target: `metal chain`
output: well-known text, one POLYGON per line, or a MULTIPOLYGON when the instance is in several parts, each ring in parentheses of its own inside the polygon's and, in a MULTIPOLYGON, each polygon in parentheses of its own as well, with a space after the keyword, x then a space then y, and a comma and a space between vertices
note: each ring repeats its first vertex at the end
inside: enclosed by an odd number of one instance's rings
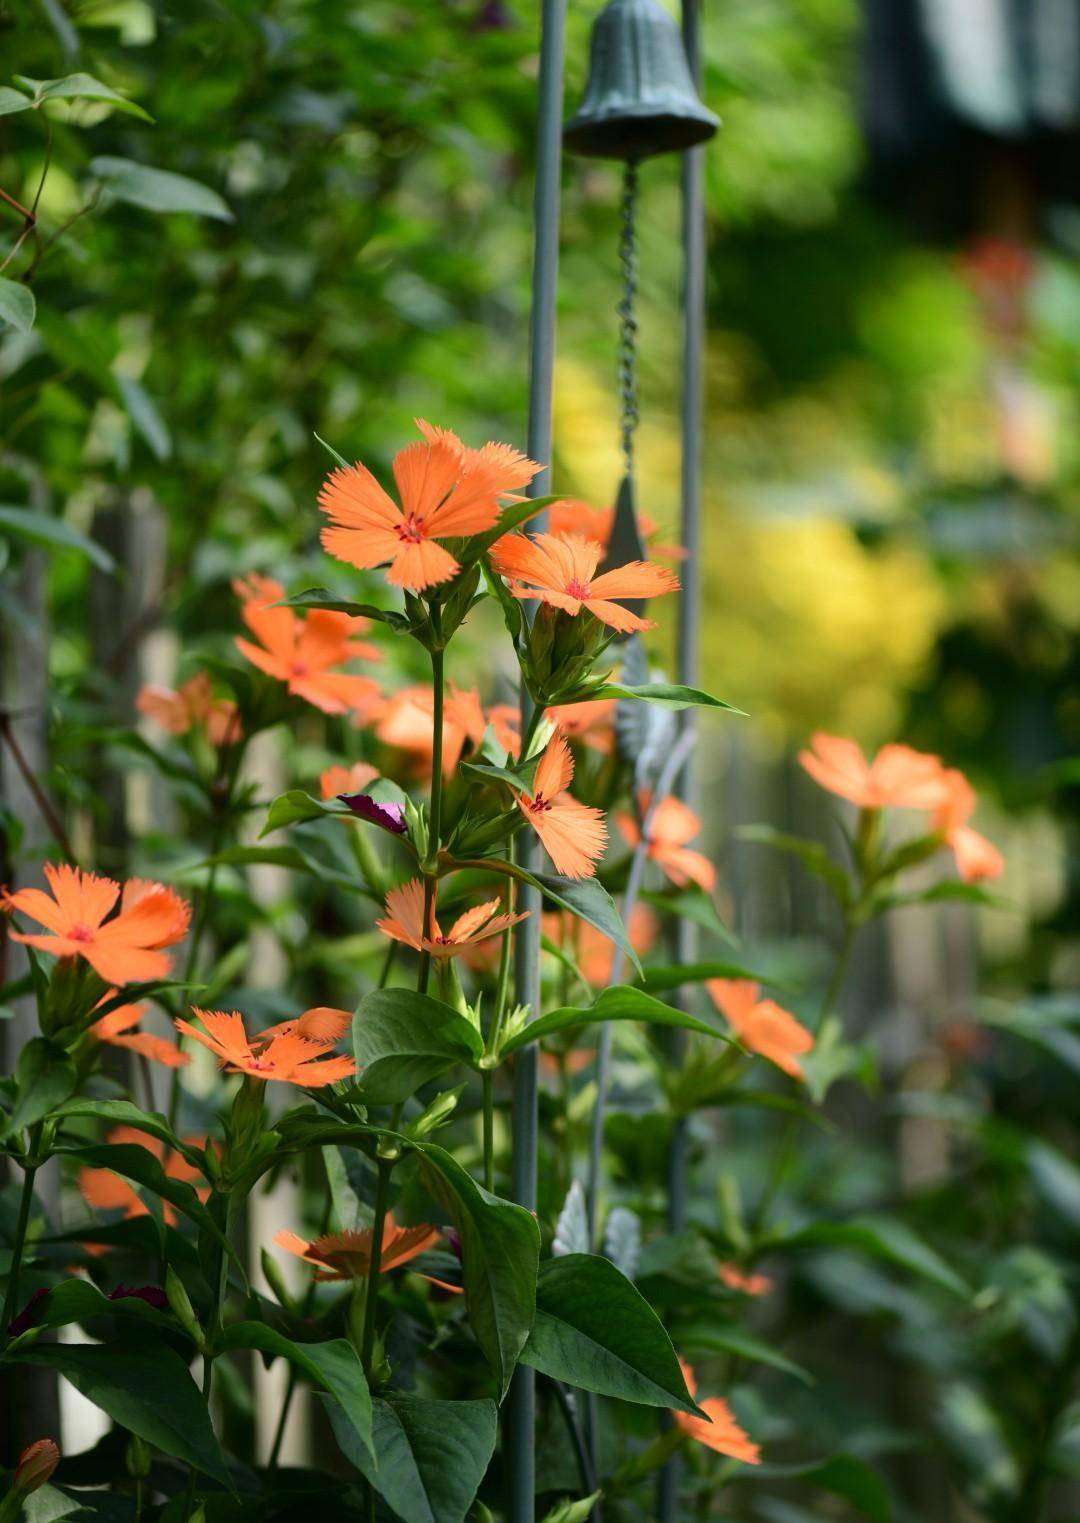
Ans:
POLYGON ((638 189, 638 165, 632 161, 625 164, 621 213, 621 232, 619 244, 619 256, 623 279, 622 297, 616 309, 620 320, 618 370, 621 401, 620 430, 627 478, 633 478, 634 454, 634 438, 639 418, 637 375, 637 335, 638 325, 635 313, 638 269, 636 235, 636 216, 638 189))

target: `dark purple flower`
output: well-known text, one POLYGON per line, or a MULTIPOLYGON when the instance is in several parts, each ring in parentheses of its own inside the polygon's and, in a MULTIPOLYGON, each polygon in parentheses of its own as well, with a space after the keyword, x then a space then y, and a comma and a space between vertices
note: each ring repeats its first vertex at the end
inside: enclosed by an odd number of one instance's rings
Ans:
POLYGON ((43 1287, 33 1293, 23 1308, 9 1324, 7 1331, 10 1336, 15 1337, 23 1333, 37 1324, 39 1311, 43 1302, 51 1293, 50 1287, 43 1287))
POLYGON ((443 1237, 453 1253, 460 1262, 463 1257, 461 1236, 456 1228, 448 1225, 442 1228, 443 1237))
POLYGON ((472 22, 472 29, 477 32, 496 30, 500 31, 513 29, 516 25, 516 20, 501 0, 482 0, 472 22))
POLYGON ((133 1298, 139 1299, 155 1309, 164 1310, 168 1309, 168 1300, 165 1292, 161 1287, 154 1285, 148 1285, 137 1287, 131 1287, 121 1284, 108 1294, 108 1299, 112 1301, 133 1298))
POLYGON ((371 795, 360 793, 351 795, 343 794, 338 796, 352 811, 360 817, 396 835, 403 835, 406 831, 404 806, 395 802, 381 803, 375 800, 371 795))

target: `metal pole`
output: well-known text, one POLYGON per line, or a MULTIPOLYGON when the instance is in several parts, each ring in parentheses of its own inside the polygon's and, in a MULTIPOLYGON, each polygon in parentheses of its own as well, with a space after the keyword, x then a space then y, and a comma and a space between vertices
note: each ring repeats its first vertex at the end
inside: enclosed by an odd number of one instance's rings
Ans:
MULTIPOLYGON (((678 616, 677 681, 688 686, 698 686, 701 604, 700 560, 701 514, 702 363, 706 314, 705 291, 706 248, 704 194, 704 147, 698 146, 683 152, 681 174, 683 265, 683 339, 681 415, 681 542, 686 551, 678 616)), ((684 1117, 675 1121, 668 1171, 668 1226, 673 1233, 685 1227, 687 1200, 687 1131, 684 1117)), ((692 79, 700 92, 702 75, 701 0, 682 0, 683 38, 692 79)), ((658 1523, 674 1523, 677 1513, 680 1462, 677 1453, 663 1466, 658 1485, 658 1523)), ((680 916, 676 927, 678 965, 686 965, 696 960, 697 931, 694 923, 680 916)), ((692 804, 694 797, 693 763, 689 760, 676 784, 677 795, 692 804)), ((693 734, 696 725, 695 710, 687 707, 680 715, 682 735, 693 734)), ((681 1063, 685 1046, 685 1034, 677 1032, 672 1047, 673 1062, 681 1063)), ((681 1003, 681 990, 672 1002, 681 1003)))
MULTIPOLYGON (((530 495, 545 495, 549 490, 553 432, 552 415, 560 204, 566 0, 542 0, 534 219, 534 254, 530 338, 528 453, 545 467, 532 481, 530 495)), ((505 1445, 507 1454, 509 1523, 533 1523, 535 1516, 535 1373, 520 1364, 513 1375, 506 1403, 505 1445)), ((517 1203, 535 1211, 537 1199, 537 1054, 535 1044, 520 1051, 514 1061, 512 1125, 512 1194, 517 1203)), ((540 894, 532 888, 522 888, 518 907, 532 912, 517 930, 515 949, 515 999, 538 1012, 540 997, 540 894)), ((536 849, 524 831, 518 842, 519 862, 529 868, 536 849)), ((528 724, 530 699, 523 686, 521 694, 522 724, 528 724)), ((543 528, 542 518, 533 521, 533 528, 543 528)))

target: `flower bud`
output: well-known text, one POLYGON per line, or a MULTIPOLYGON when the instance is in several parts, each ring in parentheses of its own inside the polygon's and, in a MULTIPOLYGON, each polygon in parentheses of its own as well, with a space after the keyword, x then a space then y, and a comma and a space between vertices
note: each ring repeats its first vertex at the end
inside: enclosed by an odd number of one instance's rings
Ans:
POLYGON ((53 1439, 39 1439, 24 1449, 21 1454, 12 1481, 13 1490, 22 1498, 39 1489, 50 1480, 60 1460, 60 1450, 53 1439))
POLYGON ((150 1474, 152 1456, 149 1446, 137 1434, 131 1434, 125 1453, 125 1465, 128 1474, 134 1478, 144 1479, 150 1474))
POLYGON ((166 1271, 166 1283, 165 1288, 169 1306, 180 1323, 201 1351, 204 1346, 204 1334, 185 1287, 179 1276, 170 1264, 166 1271))

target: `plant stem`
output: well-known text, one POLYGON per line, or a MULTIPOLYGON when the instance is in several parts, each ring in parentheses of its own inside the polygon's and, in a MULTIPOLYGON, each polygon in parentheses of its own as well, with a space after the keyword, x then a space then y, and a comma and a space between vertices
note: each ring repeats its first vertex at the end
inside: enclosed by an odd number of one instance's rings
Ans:
POLYGON ((390 939, 377 985, 377 989, 384 989, 388 982, 397 956, 398 942, 390 939))
POLYGON ((361 1351, 361 1363, 366 1377, 370 1378, 374 1342, 383 1232, 387 1213, 390 1181, 394 1160, 379 1156, 377 1163, 378 1172, 372 1229, 372 1241, 367 1291, 365 1304, 361 1351))
MULTIPOLYGON (((443 783, 443 732, 445 688, 444 653, 441 648, 431 651, 433 707, 433 741, 432 768, 428 828, 428 848, 422 868, 424 880, 423 928, 428 935, 435 898, 440 845, 443 783)), ((430 967, 430 953, 424 949, 421 953, 418 974, 417 990, 423 994, 427 991, 430 967)))
POLYGON ((0 738, 7 746, 18 769, 53 837, 69 864, 75 864, 75 855, 63 824, 50 800, 40 785, 19 743, 9 713, 0 710, 0 738))
POLYGON ((34 1181, 40 1162, 36 1157, 43 1125, 40 1121, 30 1131, 29 1156, 32 1161, 25 1166, 18 1216, 12 1250, 12 1257, 0 1323, 0 1340, 7 1341, 8 1328, 18 1311, 18 1290, 22 1259, 33 1200, 34 1181))
POLYGON ((494 1129, 493 1070, 485 1068, 481 1072, 483 1103, 483 1163, 484 1187, 490 1192, 494 1192, 494 1129))

